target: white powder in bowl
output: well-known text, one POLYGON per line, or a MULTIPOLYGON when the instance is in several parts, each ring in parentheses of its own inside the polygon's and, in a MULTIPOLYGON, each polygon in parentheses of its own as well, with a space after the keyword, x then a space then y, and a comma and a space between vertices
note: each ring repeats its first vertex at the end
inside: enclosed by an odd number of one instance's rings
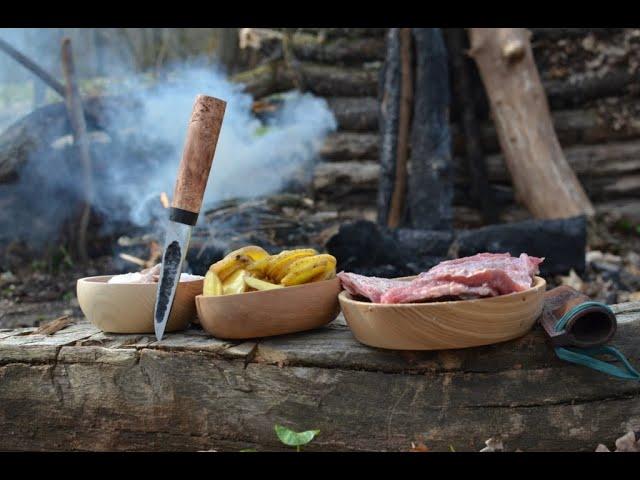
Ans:
MULTIPOLYGON (((149 284, 158 282, 161 270, 161 264, 154 265, 154 267, 137 272, 118 275, 116 275, 109 279, 107 283, 128 284, 149 284)), ((200 280, 204 278, 203 276, 187 274, 188 273, 181 273, 179 282, 200 280)))

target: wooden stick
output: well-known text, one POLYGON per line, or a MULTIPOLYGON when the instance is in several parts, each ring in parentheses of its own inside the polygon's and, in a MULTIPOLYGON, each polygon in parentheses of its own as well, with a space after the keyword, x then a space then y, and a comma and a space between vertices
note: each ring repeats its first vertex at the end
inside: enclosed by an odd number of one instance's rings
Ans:
POLYGON ((83 178, 85 194, 84 203, 79 224, 77 248, 80 259, 84 262, 88 261, 87 244, 87 232, 93 195, 92 163, 89 148, 89 144, 87 135, 86 122, 76 78, 70 38, 64 38, 62 42, 62 65, 66 83, 66 93, 65 98, 70 122, 73 130, 74 142, 78 151, 83 171, 83 178))
POLYGON ((481 134, 477 119, 474 98, 472 91, 469 65, 464 50, 465 33, 463 29, 456 28, 451 30, 448 36, 450 47, 450 53, 452 61, 453 77, 457 93, 458 104, 460 108, 462 127, 468 167, 471 183, 471 196, 473 200, 480 208, 485 223, 490 224, 496 223, 498 219, 495 203, 488 179, 485 159, 483 154, 481 134))
POLYGON ((401 73, 400 50, 400 34, 398 28, 391 28, 387 34, 386 59, 380 76, 379 97, 380 148, 379 161, 380 167, 377 198, 377 220, 380 225, 388 225, 389 210, 395 182, 395 178, 398 142, 398 132, 400 109, 400 91, 401 73))
POLYGON ((561 218, 584 214, 593 215, 594 209, 582 186, 565 158, 554 129, 547 99, 533 57, 528 30, 520 28, 471 28, 469 32, 471 47, 470 53, 476 62, 488 95, 499 140, 519 198, 536 218, 561 218))
POLYGON ((413 97, 412 43, 411 28, 400 28, 400 37, 401 76, 399 122, 398 126, 397 143, 396 173, 388 220, 388 227, 397 228, 402 222, 406 212, 405 205, 407 178, 407 166, 413 97))
POLYGON ((33 61, 17 50, 4 40, 0 38, 0 49, 6 53, 38 77, 52 89, 65 98, 65 87, 41 67, 33 61))

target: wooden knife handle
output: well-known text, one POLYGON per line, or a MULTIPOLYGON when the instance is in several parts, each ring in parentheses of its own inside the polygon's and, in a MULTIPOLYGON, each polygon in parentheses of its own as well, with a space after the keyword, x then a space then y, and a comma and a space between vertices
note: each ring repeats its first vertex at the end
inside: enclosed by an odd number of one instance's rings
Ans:
POLYGON ((188 127, 182 158, 179 167, 172 203, 171 216, 172 220, 193 225, 195 224, 200 210, 220 131, 227 102, 216 98, 204 95, 197 95, 188 127))

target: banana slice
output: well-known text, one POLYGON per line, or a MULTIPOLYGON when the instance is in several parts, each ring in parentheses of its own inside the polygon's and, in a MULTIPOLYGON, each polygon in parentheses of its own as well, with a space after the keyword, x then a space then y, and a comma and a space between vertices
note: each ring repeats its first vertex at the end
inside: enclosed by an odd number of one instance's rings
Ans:
POLYGON ((281 285, 275 284, 253 277, 247 275, 244 277, 244 281, 248 286, 257 290, 268 290, 280 288, 285 288, 281 285))
POLYGON ((317 251, 313 249, 298 249, 294 250, 286 250, 275 256, 271 257, 271 260, 265 271, 266 276, 278 283, 281 281, 288 272, 289 267, 298 259, 315 255, 317 255, 317 251))
POLYGON ((282 279, 280 283, 286 286, 300 285, 308 282, 313 278, 320 274, 325 272, 330 260, 323 255, 316 255, 314 256, 301 258, 295 261, 290 267, 287 274, 282 279))
POLYGON ((235 250, 230 253, 222 259, 211 266, 210 270, 217 274, 220 280, 224 282, 227 278, 239 269, 244 269, 253 263, 261 260, 269 256, 269 254, 262 247, 252 245, 235 250))
POLYGON ((223 295, 226 295, 244 293, 246 290, 246 285, 244 279, 247 272, 243 269, 238 269, 233 273, 222 283, 223 295))
POLYGON ((210 270, 206 274, 204 279, 203 286, 203 296, 218 296, 223 294, 223 288, 222 283, 216 273, 210 270))

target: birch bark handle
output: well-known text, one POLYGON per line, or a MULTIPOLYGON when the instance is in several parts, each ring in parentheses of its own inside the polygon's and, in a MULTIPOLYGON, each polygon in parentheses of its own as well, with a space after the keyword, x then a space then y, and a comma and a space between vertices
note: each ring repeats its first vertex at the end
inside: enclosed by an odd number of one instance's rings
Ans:
POLYGON ((226 106, 226 102, 216 98, 204 95, 198 95, 195 101, 188 127, 182 158, 178 169, 178 173, 173 197, 171 219, 184 223, 195 224, 202 203, 203 197, 216 148, 226 106))

